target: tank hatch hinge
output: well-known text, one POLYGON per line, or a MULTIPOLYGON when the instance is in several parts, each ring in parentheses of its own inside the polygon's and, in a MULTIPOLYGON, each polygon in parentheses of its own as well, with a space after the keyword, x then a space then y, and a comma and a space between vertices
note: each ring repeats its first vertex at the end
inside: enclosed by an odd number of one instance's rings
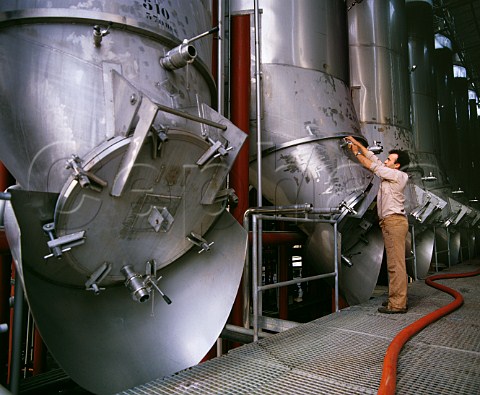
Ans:
POLYGON ((74 178, 77 180, 82 188, 89 188, 95 191, 100 192, 102 188, 106 187, 108 184, 107 182, 89 171, 85 171, 82 166, 82 161, 77 155, 73 154, 71 159, 67 161, 66 169, 72 169, 74 178))
POLYGON ((50 239, 47 244, 51 252, 51 253, 43 257, 46 259, 50 258, 54 256, 60 259, 63 253, 69 251, 72 247, 80 245, 85 242, 85 231, 76 232, 68 235, 66 235, 56 238, 55 233, 55 228, 54 223, 48 223, 43 226, 43 229, 47 234, 50 239))
POLYGON ((187 240, 201 248, 198 252, 199 254, 205 251, 209 251, 211 246, 215 243, 213 242, 210 243, 201 236, 191 231, 190 235, 187 236, 187 240))
POLYGON ((209 137, 207 137, 207 141, 209 142, 210 146, 204 154, 198 159, 196 163, 198 166, 202 166, 206 164, 209 160, 214 159, 221 156, 226 156, 234 147, 228 147, 228 143, 224 145, 220 141, 216 141, 209 137))
POLYGON ((98 285, 108 274, 112 268, 112 264, 110 263, 104 262, 93 272, 89 278, 85 283, 85 287, 87 291, 93 291, 96 296, 102 291, 106 288, 102 288, 98 285))

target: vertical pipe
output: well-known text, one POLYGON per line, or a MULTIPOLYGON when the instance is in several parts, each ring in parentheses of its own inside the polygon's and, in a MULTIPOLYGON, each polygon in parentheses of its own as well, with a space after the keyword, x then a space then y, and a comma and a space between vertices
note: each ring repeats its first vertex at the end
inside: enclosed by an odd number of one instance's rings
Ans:
MULTIPOLYGON (((12 275, 11 271, 12 267, 12 259, 9 253, 8 243, 4 231, 0 229, 0 324, 9 324, 10 310, 9 299, 11 286, 10 281, 12 275)), ((6 384, 8 375, 7 367, 8 365, 9 336, 4 335, 0 337, 0 383, 6 384)), ((6 167, 0 161, 0 191, 5 191, 7 187, 14 183, 6 167)))
MULTIPOLYGON (((250 15, 239 15, 231 17, 231 30, 232 50, 230 67, 231 71, 231 90, 233 94, 231 98, 231 121, 241 130, 249 134, 250 79, 250 15)), ((238 199, 238 204, 231 211, 232 215, 236 218, 238 222, 242 223, 245 212, 249 206, 249 139, 247 139, 239 153, 230 173, 230 186, 234 189, 238 199)), ((249 266, 247 263, 244 269, 243 284, 240 288, 234 306, 232 316, 232 324, 240 326, 247 324, 249 311, 249 266)))
POLYGON ((413 224, 411 227, 411 234, 412 236, 411 241, 413 253, 413 259, 414 277, 415 282, 417 279, 417 261, 416 254, 415 235, 415 227, 413 224))
MULTIPOLYGON (((262 185, 262 133, 261 104, 261 99, 262 95, 261 88, 260 52, 259 11, 258 0, 254 0, 254 16, 255 38, 255 70, 256 92, 256 116, 257 138, 257 206, 262 208, 262 200, 263 196, 262 185)), ((259 267, 260 277, 263 259, 262 252, 262 220, 259 218, 257 226, 258 226, 257 257, 259 267)), ((263 306, 262 302, 263 298, 263 294, 257 294, 258 300, 258 308, 261 315, 263 312, 263 306)))
POLYGON ((447 226, 446 230, 447 238, 447 248, 448 264, 448 268, 452 267, 451 266, 451 256, 450 239, 451 239, 450 236, 449 228, 447 226))
POLYGON ((23 320, 24 298, 23 287, 20 279, 17 274, 15 277, 14 310, 12 330, 13 331, 12 336, 11 364, 10 387, 12 394, 17 395, 19 394, 21 366, 22 342, 23 320))
POLYGON ((260 37, 259 28, 260 24, 259 21, 258 0, 254 0, 255 37, 255 73, 256 101, 255 105, 257 110, 256 114, 257 120, 257 201, 257 206, 262 208, 262 135, 261 99, 262 95, 261 88, 260 57, 260 42, 259 35, 260 37))
POLYGON ((452 178, 452 172, 458 164, 457 150, 456 149, 457 143, 454 137, 455 121, 453 94, 453 55, 450 42, 446 37, 442 36, 436 35, 435 40, 434 63, 436 82, 438 113, 438 117, 440 149, 440 158, 446 170, 448 176, 452 178))
MULTIPOLYGON (((12 259, 10 255, 1 253, 0 258, 0 324, 7 324, 8 326, 7 332, 11 329, 9 324, 10 310, 9 300, 10 294, 10 284, 12 263, 12 259)), ((6 384, 8 375, 7 366, 8 366, 9 344, 9 336, 5 334, 0 336, 1 343, 0 341, 0 383, 6 384)))
POLYGON ((480 170, 480 161, 476 151, 480 141, 478 137, 479 132, 478 125, 477 102, 477 97, 475 91, 469 90, 469 128, 468 147, 469 151, 467 155, 469 159, 469 169, 468 173, 469 175, 467 187, 471 194, 470 197, 479 199, 480 195, 480 183, 476 182, 476 178, 471 176, 480 170))
POLYGON ((217 8, 218 12, 217 16, 218 30, 217 37, 218 35, 217 46, 217 92, 218 112, 223 115, 224 113, 224 52, 225 54, 224 45, 224 25, 223 21, 224 17, 224 0, 216 0, 218 3, 217 8))
MULTIPOLYGON (((250 255, 253 250, 253 244, 249 241, 248 240, 247 245, 243 278, 244 279, 243 284, 243 326, 246 328, 250 328, 250 306, 252 299, 252 294, 253 284, 251 279, 250 269, 254 258, 250 259, 250 255)), ((244 216, 243 225, 248 235, 250 230, 250 229, 248 216, 244 216)), ((252 241, 253 243, 253 236, 252 241)))
MULTIPOLYGON (((217 40, 213 39, 212 48, 212 74, 216 75, 217 95, 216 99, 217 103, 217 110, 222 116, 224 113, 224 59, 223 61, 224 50, 223 39, 224 35, 223 10, 224 0, 212 0, 212 22, 217 25, 218 29, 217 36, 217 40)), ((218 337, 216 344, 216 355, 219 356, 222 354, 222 339, 218 337)), ((214 354, 214 348, 212 347, 202 360, 202 362, 213 358, 214 354)))
POLYGON ((253 340, 256 341, 258 340, 258 316, 259 312, 258 303, 258 254, 258 236, 257 217, 254 213, 252 216, 252 293, 253 315, 253 340))
POLYGON ((46 349, 40 334, 36 327, 34 330, 34 337, 33 368, 33 376, 44 372, 45 371, 46 357, 45 359, 46 353, 46 349))
POLYGON ((341 249, 341 246, 338 246, 338 241, 337 230, 338 226, 337 222, 334 222, 333 226, 334 230, 334 257, 335 279, 335 312, 339 312, 339 291, 338 270, 338 250, 341 249))
POLYGON ((258 0, 254 0, 254 17, 255 39, 255 70, 256 92, 256 115, 257 137, 257 206, 262 208, 262 135, 261 103, 261 81, 260 58, 259 28, 259 15, 258 0))
POLYGON ((455 154, 458 159, 456 167, 456 176, 454 180, 455 184, 453 188, 460 187, 468 193, 467 186, 467 180, 469 175, 468 170, 470 157, 462 151, 462 147, 468 147, 468 129, 469 125, 468 114, 468 82, 466 74, 466 69, 462 66, 455 65, 454 70, 453 91, 454 95, 455 111, 456 119, 455 117, 456 143, 457 152, 455 154))
MULTIPOLYGON (((290 244, 283 243, 278 246, 279 264, 279 269, 278 282, 288 281, 289 256, 288 251, 290 248, 290 244)), ((279 295, 278 303, 279 305, 279 318, 286 320, 288 319, 288 286, 284 286, 278 289, 279 295)), ((284 223, 280 223, 281 229, 282 230, 285 228, 284 223)))

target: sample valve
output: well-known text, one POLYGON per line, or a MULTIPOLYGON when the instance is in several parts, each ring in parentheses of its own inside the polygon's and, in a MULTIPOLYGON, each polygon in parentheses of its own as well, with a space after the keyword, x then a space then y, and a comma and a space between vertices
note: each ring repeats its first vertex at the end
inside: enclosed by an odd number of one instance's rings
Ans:
POLYGON ((112 24, 112 22, 110 22, 106 29, 98 25, 93 26, 93 35, 94 43, 95 47, 100 47, 103 37, 109 34, 109 30, 112 24))
POLYGON ((220 29, 216 27, 210 30, 190 39, 184 39, 182 43, 178 46, 167 52, 167 53, 164 57, 160 58, 160 65, 167 70, 171 71, 182 68, 194 61, 197 55, 197 52, 194 46, 190 44, 192 42, 205 36, 214 33, 220 29))

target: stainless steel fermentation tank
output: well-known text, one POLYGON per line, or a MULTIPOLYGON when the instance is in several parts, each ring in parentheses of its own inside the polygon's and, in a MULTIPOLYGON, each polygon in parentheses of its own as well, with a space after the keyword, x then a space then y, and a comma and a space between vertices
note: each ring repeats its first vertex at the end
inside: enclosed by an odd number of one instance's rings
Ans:
MULTIPOLYGON (((254 35, 258 33, 260 58, 256 60, 255 47, 251 46, 252 76, 256 76, 255 62, 258 61, 261 75, 260 90, 256 90, 257 80, 252 78, 251 119, 251 155, 250 178, 252 184, 258 186, 257 156, 258 146, 252 143, 259 140, 256 131, 259 118, 261 137, 261 189, 264 197, 277 206, 308 203, 319 209, 337 209, 341 212, 337 216, 342 239, 342 256, 339 277, 340 290, 351 305, 367 300, 375 287, 383 252, 383 242, 379 231, 373 231, 369 213, 363 217, 374 197, 371 174, 360 166, 343 145, 343 137, 353 135, 363 140, 350 92, 346 17, 345 4, 336 0, 282 1, 267 0, 259 2, 259 22, 256 33, 253 28, 251 42, 255 43, 254 35), (257 114, 256 103, 260 103, 261 113, 257 114)), ((307 260, 320 272, 333 272, 333 227, 329 224, 319 224, 302 228, 308 236, 307 260)), ((247 13, 254 9, 253 1, 231 1, 232 13, 247 13)))
POLYGON ((11 199, 5 208, 5 230, 38 328, 51 353, 65 371, 84 388, 99 394, 111 393, 173 373, 199 362, 216 340, 226 321, 239 285, 246 251, 246 232, 225 210, 227 199, 234 195, 224 182, 246 135, 210 107, 215 106, 216 88, 210 72, 212 29, 210 5, 205 1, 94 1, 4 1, 0 3, 0 101, 1 159, 19 184, 10 190, 11 199))
MULTIPOLYGON (((460 128, 465 131, 467 127, 463 116, 462 122, 455 122, 453 117, 454 109, 451 100, 453 93, 453 73, 452 54, 448 47, 449 39, 434 38, 433 19, 433 6, 430 0, 410 0, 406 2, 409 58, 409 70, 412 104, 412 128, 422 175, 423 187, 428 191, 426 195, 439 197, 446 203, 446 207, 438 212, 426 222, 430 229, 424 230, 435 234, 437 251, 442 251, 440 260, 454 264, 463 259, 473 256, 472 241, 474 233, 473 228, 477 211, 465 205, 465 200, 457 199, 457 195, 452 194, 452 187, 459 183, 466 186, 465 182, 448 169, 453 164, 457 169, 459 161, 454 156, 459 149, 468 150, 468 142, 453 137, 451 126, 455 124, 454 130, 460 128), (441 64, 435 61, 435 52, 441 53, 441 64), (441 45, 444 49, 433 49, 441 45), (460 253, 461 247, 465 253, 460 253), (434 82, 437 75, 437 84, 434 82)), ((462 160, 463 173, 470 174, 466 169, 468 161, 462 160)), ((467 92, 463 91, 464 100, 459 99, 458 103, 464 103, 468 97, 467 92)), ((437 253, 433 260, 436 262, 440 259, 437 253)), ((461 111, 463 113, 468 110, 465 104, 461 111)), ((416 228, 422 230, 422 224, 416 228)))
MULTIPOLYGON (((409 152, 413 170, 418 161, 410 123, 410 106, 407 67, 407 40, 405 18, 405 2, 393 0, 383 2, 367 1, 353 5, 348 12, 350 57, 350 72, 353 98, 359 116, 362 131, 369 141, 374 141, 384 149, 378 156, 383 160, 391 149, 401 149, 409 152), (370 72, 374 69, 375 73, 370 72)), ((406 190, 406 199, 405 204, 407 213, 413 212, 422 202, 423 192, 420 187, 418 172, 414 171, 409 174, 410 180, 406 190)), ((428 269, 433 249, 433 232, 417 235, 416 240, 417 264, 422 263, 428 269)), ((406 252, 409 264, 412 260, 412 245, 409 237, 406 246, 406 252)), ((422 211, 422 223, 425 219, 423 215, 428 214, 428 209, 422 211)), ((408 270, 413 275, 414 271, 408 270)))
POLYGON ((439 144, 436 117, 436 101, 432 68, 433 44, 433 14, 431 1, 392 1, 379 2, 368 0, 354 6, 348 11, 350 42, 351 79, 354 102, 358 112, 363 133, 368 139, 380 142, 384 149, 384 156, 389 150, 397 148, 409 150, 411 161, 409 172, 410 180, 406 196, 406 207, 413 236, 406 246, 408 273, 414 277, 424 277, 428 271, 433 257, 435 242, 437 250, 450 251, 452 263, 456 263, 460 246, 460 236, 453 231, 450 236, 447 227, 458 224, 468 208, 450 198, 451 189, 437 159, 439 144), (410 108, 412 108, 412 125, 410 121, 410 108), (414 264, 413 249, 416 253, 414 264), (373 68, 377 73, 370 73, 373 68))

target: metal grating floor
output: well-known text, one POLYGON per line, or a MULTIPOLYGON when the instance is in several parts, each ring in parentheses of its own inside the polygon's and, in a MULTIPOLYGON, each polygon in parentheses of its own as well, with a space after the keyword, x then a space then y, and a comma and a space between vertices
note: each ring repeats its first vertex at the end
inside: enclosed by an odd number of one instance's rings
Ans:
MULTIPOLYGON (((416 320, 453 300, 451 296, 426 285, 422 280, 409 284, 409 310, 407 314, 397 315, 384 315, 376 312, 383 298, 375 298, 361 305, 351 307, 281 333, 235 349, 227 354, 165 378, 156 380, 121 393, 123 395, 170 394, 327 394, 376 394, 380 381, 384 355, 389 344, 399 331, 416 320)), ((397 370, 397 394, 446 394, 465 395, 480 394, 480 276, 437 281, 461 292, 465 300, 463 307, 429 326, 410 340, 404 347, 400 355, 397 370)), ((480 259, 455 266, 445 272, 469 272, 480 269, 480 259)))

